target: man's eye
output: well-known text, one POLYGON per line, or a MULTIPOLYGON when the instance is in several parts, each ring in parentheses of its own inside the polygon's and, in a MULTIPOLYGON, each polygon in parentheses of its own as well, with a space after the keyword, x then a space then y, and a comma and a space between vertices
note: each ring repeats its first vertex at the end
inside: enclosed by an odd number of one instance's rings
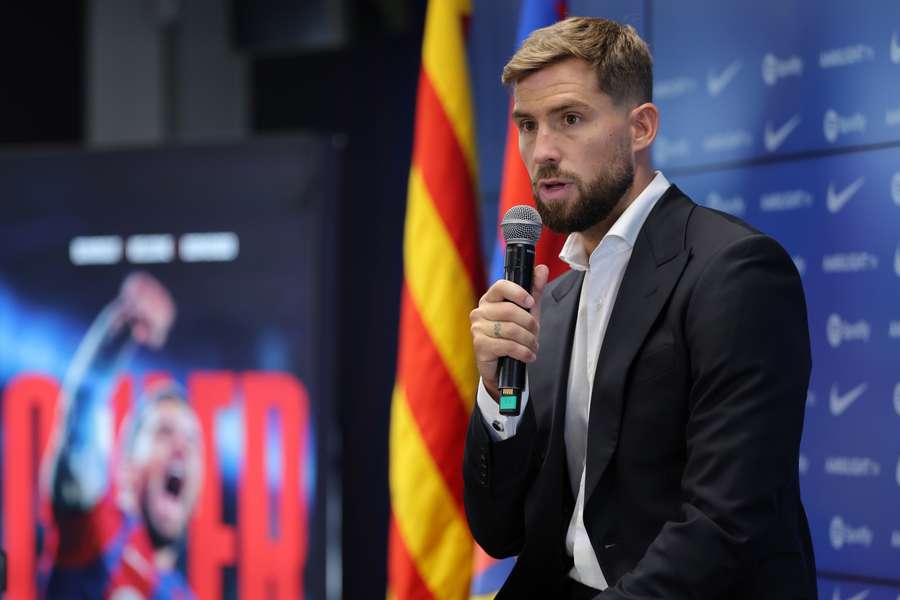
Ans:
POLYGON ((519 126, 520 130, 524 132, 530 132, 534 130, 534 121, 520 121, 519 126))
POLYGON ((580 120, 580 116, 573 114, 566 114, 564 118, 566 125, 573 125, 577 124, 580 120))

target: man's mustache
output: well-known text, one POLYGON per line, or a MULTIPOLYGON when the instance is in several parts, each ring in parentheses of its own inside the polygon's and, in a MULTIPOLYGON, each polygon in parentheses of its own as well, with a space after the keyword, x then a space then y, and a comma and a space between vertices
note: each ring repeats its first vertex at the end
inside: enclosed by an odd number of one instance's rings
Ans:
POLYGON ((555 164, 543 165, 538 168, 532 179, 532 186, 536 186, 539 181, 546 179, 566 179, 578 184, 580 180, 577 175, 562 170, 555 164))

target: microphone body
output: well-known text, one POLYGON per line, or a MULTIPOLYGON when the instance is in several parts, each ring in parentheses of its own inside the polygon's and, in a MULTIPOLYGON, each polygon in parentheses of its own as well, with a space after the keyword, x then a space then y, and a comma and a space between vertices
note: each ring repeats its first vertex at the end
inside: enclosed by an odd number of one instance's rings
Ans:
MULTIPOLYGON (((526 370, 526 363, 510 357, 501 357, 498 362, 498 385, 500 392, 500 415, 519 415, 521 411, 521 394, 525 386, 526 370)), ((506 247, 504 271, 504 278, 522 287, 530 293, 532 284, 535 255, 535 246, 523 243, 508 243, 506 247)))
MULTIPOLYGON (((510 208, 505 214, 501 224, 506 245, 504 272, 504 278, 531 292, 535 257, 535 247, 541 232, 542 222, 538 213, 532 206, 518 205, 510 208)), ((510 357, 499 357, 498 362, 498 372, 497 377, 500 396, 499 409, 500 415, 517 416, 521 414, 521 396, 525 386, 526 376, 526 364, 510 357)))

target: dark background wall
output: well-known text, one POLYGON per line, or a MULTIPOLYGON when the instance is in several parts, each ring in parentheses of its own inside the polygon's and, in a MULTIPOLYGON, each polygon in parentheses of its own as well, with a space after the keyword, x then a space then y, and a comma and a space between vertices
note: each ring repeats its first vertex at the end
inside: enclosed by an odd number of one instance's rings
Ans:
POLYGON ((252 66, 254 130, 265 135, 290 130, 336 132, 347 139, 345 177, 342 182, 344 202, 340 246, 343 253, 339 314, 343 315, 339 333, 339 425, 343 435, 342 510, 343 593, 345 598, 366 598, 381 595, 386 588, 386 542, 389 508, 387 482, 387 444, 402 273, 402 235, 406 181, 409 172, 414 111, 424 5, 411 2, 399 27, 377 23, 386 16, 373 5, 359 12, 356 33, 348 48, 306 56, 278 56, 256 60, 252 66))
POLYGON ((0 144, 80 143, 83 135, 83 49, 84 31, 83 8, 79 1, 54 2, 52 18, 48 18, 48 7, 33 3, 8 3, 0 15, 0 137, 0 144))

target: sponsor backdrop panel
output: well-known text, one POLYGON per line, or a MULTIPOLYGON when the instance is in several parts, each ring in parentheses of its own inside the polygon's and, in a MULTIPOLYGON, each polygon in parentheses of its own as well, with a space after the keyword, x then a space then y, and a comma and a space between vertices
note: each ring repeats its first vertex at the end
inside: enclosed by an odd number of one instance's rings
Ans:
POLYGON ((873 0, 860 4, 806 0, 762 0, 758 2, 718 3, 690 0, 682 2, 652 2, 651 32, 656 64, 655 97, 664 117, 654 156, 661 167, 697 166, 755 158, 900 140, 900 4, 892 0, 873 0))
POLYGON ((819 596, 824 600, 896 600, 900 599, 897 588, 854 582, 849 582, 832 579, 820 578, 818 582, 819 596))

